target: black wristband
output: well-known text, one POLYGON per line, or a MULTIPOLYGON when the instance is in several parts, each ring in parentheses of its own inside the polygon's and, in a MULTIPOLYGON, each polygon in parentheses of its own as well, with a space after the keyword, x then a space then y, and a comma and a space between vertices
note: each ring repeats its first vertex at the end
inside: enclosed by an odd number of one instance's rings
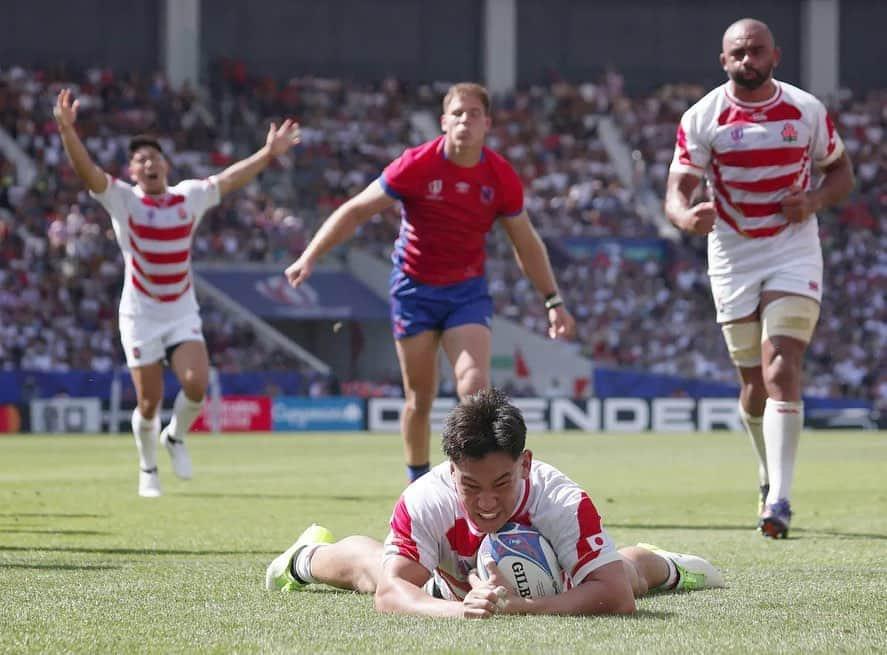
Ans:
POLYGON ((545 297, 544 303, 546 310, 549 310, 555 308, 564 304, 563 301, 558 292, 555 292, 545 297))

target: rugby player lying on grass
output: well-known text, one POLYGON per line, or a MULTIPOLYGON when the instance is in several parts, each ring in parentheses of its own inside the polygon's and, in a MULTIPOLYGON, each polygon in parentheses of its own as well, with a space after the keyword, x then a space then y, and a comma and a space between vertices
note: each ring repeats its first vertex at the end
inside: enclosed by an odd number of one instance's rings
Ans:
POLYGON ((442 431, 443 450, 449 458, 406 488, 393 511, 389 533, 384 544, 366 536, 350 536, 336 543, 328 529, 314 524, 267 567, 265 585, 268 590, 295 591, 315 582, 373 594, 378 611, 417 615, 486 618, 496 614, 627 614, 635 611, 635 598, 657 590, 692 590, 725 586, 722 574, 703 558, 665 551, 645 543, 616 550, 590 497, 560 471, 538 460, 525 448, 526 426, 520 411, 494 388, 472 395, 449 413, 442 431), (494 562, 486 562, 489 579, 483 582, 475 572, 478 550, 485 535, 500 530, 507 522, 534 526, 550 542, 567 577, 567 590, 560 594, 530 599, 521 597, 508 587, 494 562))

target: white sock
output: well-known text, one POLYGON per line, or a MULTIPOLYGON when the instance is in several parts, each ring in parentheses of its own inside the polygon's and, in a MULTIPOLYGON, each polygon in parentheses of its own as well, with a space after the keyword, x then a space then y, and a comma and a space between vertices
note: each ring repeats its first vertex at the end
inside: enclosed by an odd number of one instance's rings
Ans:
POLYGON ((157 468, 157 458, 156 453, 160 424, 159 412, 152 420, 144 418, 137 407, 133 412, 131 424, 139 456, 140 468, 147 471, 157 468))
POLYGON ((177 394, 172 411, 172 417, 168 427, 168 435, 177 440, 183 440, 186 434, 202 409, 204 402, 203 400, 197 402, 191 401, 185 394, 181 389, 177 394))
POLYGON ((759 469, 758 474, 760 486, 769 484, 769 479, 766 456, 766 450, 763 431, 763 416, 754 417, 748 414, 740 402, 739 407, 739 414, 743 424, 749 437, 758 460, 759 469))
POLYGON ((670 558, 660 555, 665 561, 668 567, 668 575, 665 581, 656 587, 656 589, 663 589, 667 590, 674 589, 678 582, 678 573, 676 565, 670 558))
POLYGON ((767 399, 763 420, 763 432, 766 445, 767 467, 770 478, 770 489, 767 501, 768 505, 781 499, 790 499, 799 440, 804 420, 804 402, 778 401, 767 399))
POLYGON ((293 570, 298 578, 306 583, 316 583, 317 581, 313 576, 311 572, 311 559, 318 548, 330 544, 316 543, 300 548, 293 562, 293 570))

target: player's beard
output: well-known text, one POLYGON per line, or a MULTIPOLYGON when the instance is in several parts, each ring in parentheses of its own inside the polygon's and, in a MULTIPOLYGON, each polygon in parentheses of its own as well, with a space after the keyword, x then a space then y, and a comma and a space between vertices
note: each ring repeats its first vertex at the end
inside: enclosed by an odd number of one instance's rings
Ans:
POLYGON ((757 69, 739 69, 729 75, 734 83, 748 90, 755 90, 759 88, 770 79, 774 66, 770 66, 765 74, 757 69), (753 77, 745 77, 746 70, 756 73, 753 77))

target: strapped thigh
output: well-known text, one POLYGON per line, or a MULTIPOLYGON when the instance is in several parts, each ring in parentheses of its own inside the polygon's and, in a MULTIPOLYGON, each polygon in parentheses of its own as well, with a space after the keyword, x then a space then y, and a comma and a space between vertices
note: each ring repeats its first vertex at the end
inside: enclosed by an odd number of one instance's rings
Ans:
POLYGON ((775 299, 766 306, 762 313, 762 341, 768 339, 772 336, 787 336, 804 342, 809 343, 818 320, 820 312, 820 304, 808 297, 797 295, 789 295, 775 299))
POLYGON ((759 321, 725 323, 721 327, 730 357, 735 366, 744 368, 761 366, 761 358, 762 327, 759 321))

